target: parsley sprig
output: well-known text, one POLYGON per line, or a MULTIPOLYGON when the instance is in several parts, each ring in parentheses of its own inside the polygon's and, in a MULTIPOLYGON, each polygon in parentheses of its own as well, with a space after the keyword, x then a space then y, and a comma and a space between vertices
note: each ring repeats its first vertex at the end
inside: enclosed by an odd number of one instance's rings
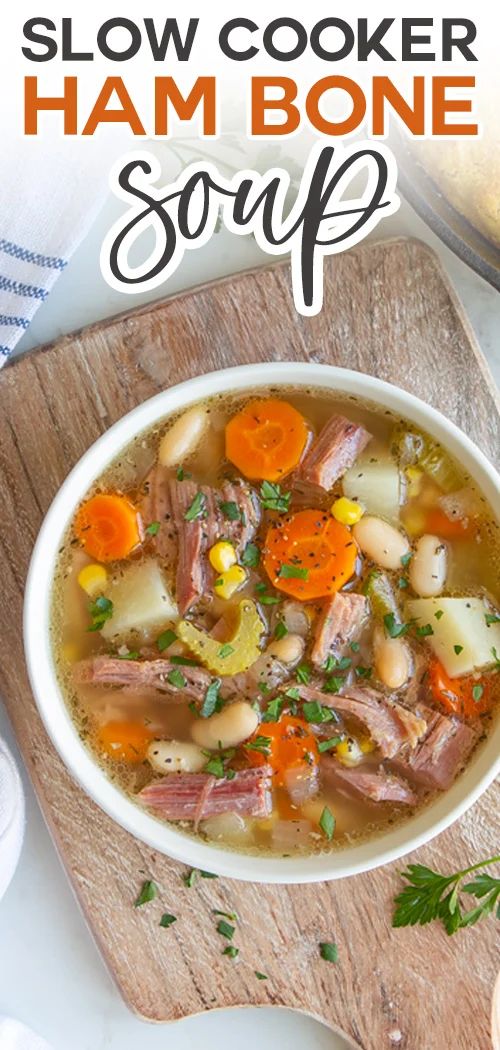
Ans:
POLYGON ((496 909, 497 918, 500 918, 500 880, 482 871, 471 881, 461 885, 463 879, 468 875, 500 861, 500 854, 449 875, 443 875, 421 864, 412 864, 401 875, 409 883, 395 899, 396 908, 393 915, 392 926, 399 927, 418 924, 423 925, 437 919, 442 922, 448 934, 452 935, 459 929, 473 925, 496 909), (471 895, 479 902, 474 908, 464 911, 459 898, 459 892, 471 895))
POLYGON ((99 596, 95 601, 89 604, 89 610, 91 617, 91 625, 86 629, 90 632, 95 632, 100 630, 104 625, 113 615, 113 602, 109 599, 103 596, 99 596))
POLYGON ((287 513, 289 509, 291 496, 291 492, 282 492, 281 488, 279 484, 267 481, 263 481, 260 491, 260 499, 263 508, 276 511, 280 513, 287 513))

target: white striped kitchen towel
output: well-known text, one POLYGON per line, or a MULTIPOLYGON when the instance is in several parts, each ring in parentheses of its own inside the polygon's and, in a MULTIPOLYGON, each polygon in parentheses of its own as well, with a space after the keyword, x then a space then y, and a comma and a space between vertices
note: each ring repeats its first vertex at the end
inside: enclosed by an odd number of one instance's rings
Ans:
POLYGON ((50 1050, 49 1046, 45 1040, 38 1036, 30 1029, 23 1024, 13 1019, 0 1017, 0 1046, 1 1050, 50 1050))
POLYGON ((109 169, 117 148, 108 142, 81 141, 50 137, 46 139, 15 138, 0 154, 0 366, 5 363, 20 338, 28 328, 35 313, 47 298, 55 282, 67 266, 72 255, 91 225, 107 194, 109 169))

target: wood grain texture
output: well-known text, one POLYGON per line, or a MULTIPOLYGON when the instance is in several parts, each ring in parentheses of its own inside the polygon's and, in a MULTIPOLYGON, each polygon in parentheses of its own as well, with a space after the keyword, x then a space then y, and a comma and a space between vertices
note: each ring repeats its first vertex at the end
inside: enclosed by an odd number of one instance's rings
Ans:
MULTIPOLYGON (((493 458, 499 453, 499 419, 492 382, 466 322, 432 252, 415 241, 392 241, 360 248, 327 262, 324 309, 317 318, 298 318, 293 305, 288 267, 282 265, 228 280, 140 310, 66 338, 7 367, 0 377, 0 482, 2 494, 0 539, 2 660, 0 686, 47 822, 98 944, 127 1003, 142 1017, 161 1022, 217 1007, 241 1004, 279 1004, 305 1010, 344 1030, 363 1050, 446 1050, 485 1050, 490 1045, 488 1017, 496 967, 493 922, 450 939, 437 927, 393 931, 390 926, 391 900, 400 886, 396 865, 343 882, 302 887, 263 887, 224 880, 201 880, 190 890, 182 886, 181 866, 155 853, 113 824, 74 784, 47 739, 30 693, 22 655, 21 619, 24 582, 33 543, 42 518, 64 476, 93 440, 127 411, 162 388, 201 372, 242 362, 290 359, 332 363, 370 372, 423 397, 457 422, 493 458), (240 958, 235 964, 223 956, 211 909, 238 910, 240 958), (162 888, 160 901, 134 912, 132 902, 144 877, 153 877, 162 888), (340 964, 331 966, 319 958, 318 941, 333 939, 339 944, 340 964), (162 910, 172 911, 179 919, 169 931, 157 927, 162 910), (267 982, 255 979, 255 969, 269 974, 267 982)), ((498 790, 493 787, 460 822, 412 858, 448 871, 493 852, 498 810, 498 790)))

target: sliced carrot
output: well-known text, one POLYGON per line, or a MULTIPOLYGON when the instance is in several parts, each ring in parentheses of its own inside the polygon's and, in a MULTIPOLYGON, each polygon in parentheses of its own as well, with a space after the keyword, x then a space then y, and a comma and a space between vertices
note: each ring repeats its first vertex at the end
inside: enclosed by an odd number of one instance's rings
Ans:
POLYGON ((467 539, 474 533, 475 529, 474 521, 469 518, 465 520, 457 518, 451 519, 441 508, 433 508, 426 513, 425 522, 425 531, 429 533, 445 539, 467 539))
POLYGON ((141 723, 129 722, 109 722, 100 728, 98 736, 98 744, 108 757, 116 761, 124 761, 131 764, 135 764, 143 761, 149 745, 154 738, 154 734, 141 723))
POLYGON ((104 562, 126 558, 141 541, 139 518, 136 509, 127 498, 114 494, 98 494, 83 503, 77 513, 74 524, 75 533, 87 553, 100 562, 104 562))
POLYGON ((247 478, 277 481, 291 471, 299 462, 306 445, 309 433, 306 420, 294 407, 287 402, 276 399, 254 400, 231 419, 226 426, 226 456, 247 478))
POLYGON ((492 684, 492 676, 484 676, 478 677, 471 675, 460 678, 450 678, 438 660, 433 660, 429 667, 429 681, 433 696, 436 702, 442 704, 448 712, 468 718, 474 718, 488 712, 492 707, 494 703, 492 684))
POLYGON ((318 763, 319 757, 317 741, 308 724, 305 720, 291 715, 284 715, 276 722, 267 722, 260 725, 256 734, 260 743, 263 737, 269 741, 268 748, 256 751, 249 747, 244 748, 247 757, 252 765, 270 764, 274 772, 273 783, 276 787, 285 787, 285 772, 292 767, 304 765, 310 766, 318 763))
POLYGON ((278 521, 269 528, 265 541, 263 563, 266 571, 275 587, 300 600, 309 601, 336 593, 350 578, 354 573, 357 555, 357 547, 350 531, 330 515, 318 510, 303 510, 278 521))

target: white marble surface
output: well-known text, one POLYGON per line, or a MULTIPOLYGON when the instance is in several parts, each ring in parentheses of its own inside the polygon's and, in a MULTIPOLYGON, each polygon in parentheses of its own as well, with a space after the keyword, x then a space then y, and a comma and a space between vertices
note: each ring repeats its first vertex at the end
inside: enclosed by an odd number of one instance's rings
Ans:
MULTIPOLYGON (((239 1050, 250 1050, 258 1039, 259 1050, 287 1044, 288 1050, 342 1050, 344 1043, 314 1020, 287 1011, 247 1009, 216 1012, 164 1027, 143 1024, 128 1013, 111 982, 76 905, 26 778, 27 803, 27 835, 18 872, 0 907, 0 1012, 10 1013, 34 1027, 52 1043, 55 1050, 161 1050, 220 1050, 221 1045, 238 1045, 239 1050)), ((88 323, 155 297, 158 293, 133 299, 110 290, 101 280, 98 264, 99 246, 116 208, 109 200, 94 227, 19 345, 20 352, 88 323)), ((380 227, 380 236, 412 234, 435 246, 468 312, 480 344, 496 377, 500 377, 500 297, 441 245, 405 204, 399 213, 380 227)), ((191 252, 165 292, 171 292, 259 263, 263 258, 252 239, 233 238, 223 232, 201 251, 191 252)), ((0 731, 16 749, 3 709, 0 704, 0 731)))

